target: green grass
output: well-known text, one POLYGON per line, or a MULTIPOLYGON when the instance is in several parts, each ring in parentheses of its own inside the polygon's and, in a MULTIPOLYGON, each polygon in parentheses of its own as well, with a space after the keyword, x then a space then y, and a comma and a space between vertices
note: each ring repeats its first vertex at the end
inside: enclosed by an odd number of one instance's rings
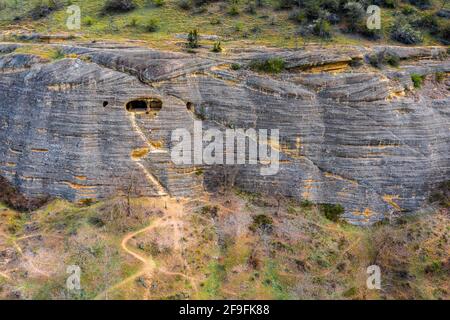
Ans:
POLYGON ((273 295, 275 299, 280 300, 286 300, 290 299, 289 291, 287 287, 280 278, 278 272, 279 268, 274 260, 268 260, 264 272, 264 282, 265 286, 269 288, 273 295))
POLYGON ((208 271, 210 273, 207 279, 204 283, 202 289, 199 296, 203 299, 212 299, 216 298, 217 299, 220 293, 220 289, 223 282, 225 278, 226 274, 225 266, 222 265, 216 262, 214 262, 209 265, 208 271))
POLYGON ((267 73, 279 73, 283 71, 285 67, 285 62, 282 58, 274 57, 276 58, 271 58, 264 60, 255 60, 250 63, 249 66, 251 70, 267 73))
POLYGON ((425 78, 423 75, 415 74, 411 74, 411 79, 413 83, 414 87, 415 88, 420 89, 422 85, 425 78))
MULTIPOLYGON (((116 40, 127 39, 142 40, 157 44, 159 47, 171 49, 179 48, 170 42, 177 41, 173 34, 182 33, 186 34, 194 28, 198 29, 200 34, 215 34, 223 37, 222 44, 226 47, 227 43, 238 41, 244 41, 256 44, 269 45, 281 47, 293 47, 302 42, 301 38, 297 39, 295 32, 299 25, 288 19, 289 10, 274 10, 278 2, 274 0, 266 1, 266 5, 262 8, 256 8, 256 14, 248 13, 245 9, 247 4, 244 0, 235 5, 240 14, 236 15, 229 15, 229 6, 222 10, 218 10, 220 3, 209 3, 207 12, 197 14, 193 14, 191 10, 184 10, 179 7, 177 0, 168 0, 162 5, 146 5, 147 1, 143 0, 137 0, 137 9, 124 13, 109 16, 100 14, 105 0, 72 0, 71 3, 81 6, 82 22, 81 30, 70 31, 66 27, 67 14, 64 8, 38 21, 23 21, 18 24, 26 24, 27 28, 32 27, 35 31, 45 33, 57 33, 66 32, 80 35, 84 40, 103 39, 116 40), (157 29, 150 32, 145 28, 145 22, 153 19, 159 22, 157 29), (221 21, 220 25, 212 22, 221 21)), ((25 13, 32 7, 32 3, 27 3, 15 10, 7 9, 0 11, 0 25, 11 25, 10 20, 25 13)), ((345 34, 335 30, 335 34, 330 43, 347 44, 373 43, 358 36, 345 34)), ((387 29, 395 14, 393 9, 382 8, 382 25, 387 29)), ((425 32, 425 44, 436 44, 437 40, 425 32)), ((387 35, 382 42, 392 42, 387 35)), ((319 38, 313 38, 312 42, 321 42, 319 38)), ((213 45, 206 40, 202 43, 213 45)), ((5 0, 10 4, 14 0, 5 0)))

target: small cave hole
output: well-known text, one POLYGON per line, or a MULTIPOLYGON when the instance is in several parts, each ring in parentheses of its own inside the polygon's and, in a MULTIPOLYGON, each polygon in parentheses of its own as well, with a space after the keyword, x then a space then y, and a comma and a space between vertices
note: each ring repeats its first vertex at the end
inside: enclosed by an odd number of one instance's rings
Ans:
POLYGON ((130 112, 141 113, 151 114, 152 116, 156 116, 158 112, 162 109, 162 102, 160 99, 156 98, 139 98, 141 99, 136 99, 128 102, 126 105, 126 110, 130 112))
POLYGON ((187 102, 186 104, 187 110, 192 111, 194 111, 193 108, 194 110, 194 106, 192 102, 187 102))
POLYGON ((103 107, 104 107, 108 106, 109 102, 107 101, 103 101, 103 107))
POLYGON ((137 99, 139 100, 133 100, 127 103, 126 106, 127 111, 132 112, 146 112, 147 110, 147 104, 146 100, 142 99, 137 99))

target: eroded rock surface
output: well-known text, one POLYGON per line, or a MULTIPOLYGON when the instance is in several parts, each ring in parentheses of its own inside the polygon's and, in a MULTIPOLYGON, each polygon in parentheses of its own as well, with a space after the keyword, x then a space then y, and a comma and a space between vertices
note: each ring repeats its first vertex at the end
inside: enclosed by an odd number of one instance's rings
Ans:
POLYGON ((191 132, 200 112, 204 127, 233 128, 280 129, 281 160, 279 172, 272 176, 260 176, 260 166, 250 165, 237 166, 234 172, 236 185, 249 191, 275 193, 322 203, 340 203, 346 208, 346 219, 354 223, 368 223, 376 221, 393 212, 413 211, 423 207, 430 190, 438 183, 450 178, 450 137, 449 130, 450 100, 448 95, 450 64, 444 48, 429 48, 377 47, 372 50, 358 47, 328 50, 321 48, 299 51, 263 49, 235 51, 225 56, 202 54, 194 55, 164 52, 139 48, 122 48, 86 46, 57 46, 71 57, 49 63, 35 56, 14 54, 15 47, 4 43, 0 48, 0 173, 28 196, 53 195, 75 200, 107 197, 122 191, 152 196, 168 194, 175 196, 193 196, 204 187, 213 189, 227 171, 220 166, 175 165, 170 158, 171 136, 173 129, 186 128, 191 132), (281 57, 287 61, 287 70, 278 76, 258 74, 247 69, 233 70, 229 67, 232 62, 244 65, 252 60, 273 56, 281 57), (382 50, 396 50, 402 60, 401 68, 377 70, 362 62, 365 55, 382 50), (411 73, 429 75, 422 89, 412 89, 411 73), (154 103, 156 109, 144 113, 139 108, 139 98, 154 103), (434 80, 437 72, 444 75, 441 83, 434 80), (354 60, 362 61, 360 67, 351 67, 354 60))

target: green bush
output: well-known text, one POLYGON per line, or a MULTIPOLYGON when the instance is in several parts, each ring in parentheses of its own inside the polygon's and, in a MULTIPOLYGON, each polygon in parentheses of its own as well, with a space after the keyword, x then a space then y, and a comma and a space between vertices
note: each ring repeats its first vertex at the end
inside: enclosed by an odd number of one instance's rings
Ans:
POLYGON ((38 20, 44 18, 48 16, 53 12, 61 8, 61 4, 57 1, 51 0, 47 0, 43 1, 40 1, 35 3, 33 7, 30 10, 27 15, 32 19, 34 20, 38 20))
POLYGON ((273 228, 273 219, 270 217, 264 214, 258 214, 260 215, 253 216, 253 221, 249 228, 251 231, 255 232, 258 230, 268 233, 272 232, 273 228))
POLYGON ((313 206, 313 202, 311 202, 311 201, 307 199, 303 199, 300 203, 300 206, 303 208, 309 208, 313 206))
POLYGON ((152 0, 153 5, 157 7, 161 7, 165 5, 165 0, 152 0))
POLYGON ((65 53, 60 49, 56 49, 51 55, 51 59, 54 60, 59 60, 64 58, 65 57, 65 53))
POLYGON ((199 38, 198 31, 195 29, 189 32, 187 40, 188 40, 187 45, 187 47, 192 49, 194 48, 198 48, 199 46, 198 42, 199 38))
POLYGON ((441 38, 444 44, 450 44, 450 23, 446 23, 442 28, 441 33, 441 38))
POLYGON ((417 10, 412 6, 408 5, 404 7, 403 7, 401 11, 402 14, 407 15, 412 15, 417 13, 417 10))
POLYGON ((88 218, 88 223, 98 228, 105 226, 105 222, 100 218, 98 217, 92 216, 88 218))
POLYGON ((311 21, 319 18, 323 15, 323 11, 320 7, 319 2, 314 0, 313 0, 305 2, 303 9, 308 20, 311 21))
POLYGON ((106 0, 102 10, 104 14, 112 12, 114 13, 121 12, 127 12, 132 10, 136 8, 136 3, 132 0, 106 0))
POLYGON ((416 19, 412 19, 411 24, 413 27, 417 27, 422 29, 426 29, 430 31, 430 33, 435 35, 439 33, 440 29, 438 19, 434 14, 430 14, 426 13, 428 14, 419 15, 415 15, 416 19))
POLYGON ((395 67, 398 67, 399 65, 400 58, 399 57, 396 53, 387 51, 383 51, 376 54, 371 54, 368 58, 370 64, 375 67, 379 68, 383 65, 388 64, 395 67))
POLYGON ((332 37, 331 28, 331 26, 329 22, 324 19, 318 19, 314 22, 313 29, 313 34, 320 37, 324 39, 328 39, 332 37))
POLYGON ((230 6, 228 10, 228 14, 232 16, 240 15, 239 14, 239 9, 237 5, 234 4, 230 6))
POLYGON ((421 33, 413 28, 410 24, 403 19, 397 19, 394 23, 391 30, 391 37, 392 39, 405 44, 417 44, 423 42, 423 37, 421 33))
POLYGON ((204 215, 209 216, 213 218, 217 217, 219 210, 220 209, 216 206, 211 206, 207 205, 201 208, 201 214, 204 215))
POLYGON ((376 0, 372 2, 374 3, 373 4, 388 8, 397 8, 399 5, 399 0, 376 0))
POLYGON ((210 22, 211 25, 218 25, 222 23, 221 19, 217 17, 213 17, 210 22))
POLYGON ((145 23, 145 28, 147 32, 154 32, 158 30, 159 28, 159 23, 157 19, 151 18, 151 20, 150 18, 146 24, 145 23))
POLYGON ((409 0, 409 4, 410 3, 415 6, 421 9, 429 9, 432 5, 432 4, 431 0, 409 0))
POLYGON ((178 7, 179 7, 184 10, 190 10, 192 7, 192 2, 189 0, 179 0, 177 3, 178 7))
POLYGON ((298 2, 295 0, 278 0, 277 8, 278 7, 280 9, 289 9, 293 8, 293 6, 298 2))
POLYGON ((366 26, 366 22, 364 18, 365 16, 365 11, 363 7, 360 3, 354 2, 348 2, 344 7, 345 18, 347 23, 347 32, 358 32, 360 28, 362 30, 367 27, 366 26))
POLYGON ((239 70, 241 69, 241 65, 237 63, 232 63, 231 66, 230 66, 232 70, 239 70))
POLYGON ((96 20, 93 18, 89 16, 85 17, 83 20, 83 24, 89 27, 89 26, 93 26, 91 25, 95 24, 96 20))
POLYGON ((357 31, 366 38, 370 40, 377 40, 382 38, 383 36, 383 34, 382 29, 368 29, 366 24, 365 21, 364 22, 359 24, 357 28, 357 31))
POLYGON ((329 220, 336 222, 340 220, 340 217, 345 211, 341 204, 321 204, 320 203, 319 208, 322 214, 329 220))
POLYGON ((214 43, 212 50, 212 52, 216 52, 217 53, 222 51, 221 43, 222 42, 218 41, 214 43))
POLYGON ((136 27, 138 24, 138 19, 136 17, 132 17, 131 16, 130 21, 128 24, 129 27, 136 27))
POLYGON ((426 76, 413 73, 412 75, 411 73, 411 79, 415 88, 421 88, 422 85, 425 78, 425 77, 426 76))
POLYGON ((245 12, 252 15, 256 14, 256 6, 254 2, 250 0, 251 1, 248 1, 245 8, 245 12))
POLYGON ((276 57, 272 58, 260 60, 256 60, 252 61, 249 65, 250 69, 256 71, 270 73, 279 73, 284 70, 285 66, 285 62, 282 58, 276 57))

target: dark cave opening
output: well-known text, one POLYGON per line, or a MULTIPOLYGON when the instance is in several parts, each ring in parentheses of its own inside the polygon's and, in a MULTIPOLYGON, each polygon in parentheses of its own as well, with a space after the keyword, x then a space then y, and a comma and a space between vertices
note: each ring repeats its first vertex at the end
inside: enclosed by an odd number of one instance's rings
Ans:
POLYGON ((140 99, 136 100, 133 100, 127 103, 126 106, 127 111, 132 112, 146 112, 147 110, 147 101, 144 99, 140 99))
POLYGON ((161 100, 157 98, 139 98, 141 99, 137 99, 130 101, 126 104, 126 108, 128 112, 145 113, 150 114, 154 116, 162 109, 162 104, 163 104, 161 100))
POLYGON ((105 107, 110 103, 108 101, 103 101, 103 107, 105 107))

